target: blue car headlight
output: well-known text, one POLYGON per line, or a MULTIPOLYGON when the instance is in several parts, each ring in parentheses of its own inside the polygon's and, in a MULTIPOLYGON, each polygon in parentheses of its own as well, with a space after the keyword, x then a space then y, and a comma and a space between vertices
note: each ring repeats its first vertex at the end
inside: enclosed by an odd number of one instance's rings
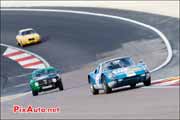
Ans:
POLYGON ((150 76, 150 73, 148 73, 150 72, 146 73, 146 78, 147 80, 150 76))
POLYGON ((119 83, 120 82, 124 79, 118 79, 119 83))
POLYGON ((114 78, 114 74, 113 73, 109 73, 108 76, 108 78, 114 78))
POLYGON ((141 74, 142 77, 146 76, 144 75, 146 74, 141 74))

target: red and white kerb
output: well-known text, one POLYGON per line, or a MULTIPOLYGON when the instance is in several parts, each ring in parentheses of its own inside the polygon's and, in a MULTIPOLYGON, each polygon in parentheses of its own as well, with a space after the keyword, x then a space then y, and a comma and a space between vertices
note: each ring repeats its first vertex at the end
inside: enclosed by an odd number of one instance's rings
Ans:
POLYGON ((7 48, 3 54, 3 56, 4 56, 15 61, 19 64, 24 68, 31 69, 38 69, 45 68, 45 66, 43 62, 41 60, 34 56, 30 54, 20 50, 12 48, 7 48))

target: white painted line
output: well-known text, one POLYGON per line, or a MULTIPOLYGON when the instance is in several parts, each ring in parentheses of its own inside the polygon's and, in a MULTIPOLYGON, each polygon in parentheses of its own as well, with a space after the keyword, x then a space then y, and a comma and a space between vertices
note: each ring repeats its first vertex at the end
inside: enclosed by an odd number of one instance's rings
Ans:
MULTIPOLYGON (((26 86, 30 84, 28 83, 22 83, 24 84, 20 84, 10 87, 12 88, 16 88, 26 86)), ((7 87, 7 89, 8 89, 8 88, 7 87)))
POLYGON ((9 80, 15 78, 27 76, 32 74, 31 73, 27 73, 25 74, 18 75, 16 76, 8 77, 9 80))
POLYGON ((154 27, 147 24, 145 24, 141 22, 127 18, 111 15, 104 14, 98 13, 88 12, 84 11, 68 10, 63 10, 47 9, 25 9, 13 8, 9 9, 4 8, 0 10, 5 11, 27 11, 44 12, 55 12, 59 13, 57 12, 68 13, 72 13, 76 14, 89 15, 102 17, 106 17, 115 19, 122 20, 136 24, 140 26, 142 26, 151 30, 158 34, 160 37, 164 42, 166 46, 168 53, 168 55, 166 59, 162 64, 155 68, 150 71, 152 72, 156 71, 167 65, 171 60, 173 55, 172 53, 172 49, 170 44, 168 40, 164 34, 160 31, 154 27))
POLYGON ((34 58, 27 60, 18 62, 19 64, 23 66, 23 65, 36 62, 39 61, 40 61, 40 60, 36 58, 34 58))
POLYGON ((17 98, 23 96, 30 94, 32 92, 25 92, 27 93, 22 93, 8 96, 0 97, 1 102, 4 102, 12 100, 17 98))

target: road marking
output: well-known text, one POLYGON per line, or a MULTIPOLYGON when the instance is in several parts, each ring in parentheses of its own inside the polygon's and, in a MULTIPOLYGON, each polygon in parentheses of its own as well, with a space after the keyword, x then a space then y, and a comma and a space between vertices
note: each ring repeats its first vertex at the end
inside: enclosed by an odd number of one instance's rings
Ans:
POLYGON ((30 58, 32 59, 27 59, 22 61, 18 61, 16 60, 18 63, 24 67, 29 64, 36 62, 39 62, 40 60, 36 58, 30 58))
POLYGON ((29 66, 25 68, 34 69, 39 69, 44 68, 44 64, 39 64, 35 65, 35 63, 33 66, 29 66))
POLYGON ((24 61, 35 58, 35 57, 31 55, 29 56, 17 59, 15 60, 19 62, 24 61))
POLYGON ((28 64, 23 65, 24 68, 26 68, 37 65, 42 64, 44 64, 40 61, 35 61, 37 62, 33 62, 28 64))
POLYGON ((176 88, 180 86, 180 76, 176 76, 178 77, 172 77, 158 80, 152 81, 152 85, 147 87, 142 87, 145 88, 176 88))
POLYGON ((3 56, 10 57, 14 56, 25 53, 21 51, 15 51, 17 52, 8 53, 10 54, 6 54, 3 56))
POLYGON ((170 86, 175 83, 179 81, 180 80, 174 80, 168 81, 168 82, 164 80, 163 82, 162 80, 162 82, 158 84, 154 84, 153 86, 170 86))
MULTIPOLYGON (((37 69, 41 68, 42 66, 49 67, 50 65, 45 59, 38 55, 29 51, 19 48, 9 45, 3 44, 1 43, 0 45, 6 47, 10 49, 9 51, 11 52, 11 50, 16 51, 23 51, 24 53, 28 53, 21 56, 17 56, 15 57, 14 55, 12 59, 17 59, 15 60, 22 58, 28 57, 29 56, 33 56, 41 61, 42 61, 43 65, 41 63, 38 67, 36 64, 37 68, 37 69)), ((36 67, 29 67, 35 69, 36 69, 36 67)))
POLYGON ((161 80, 154 81, 153 80, 152 85, 160 84, 166 82, 170 82, 174 80, 177 80, 175 79, 164 79, 166 80, 163 79, 161 80))
POLYGON ((32 92, 25 92, 27 93, 22 93, 8 96, 0 97, 1 102, 4 102, 12 100, 17 98, 23 96, 30 94, 32 92))
POLYGON ((46 66, 41 59, 38 58, 32 54, 31 54, 28 52, 18 49, 14 47, 13 48, 11 47, 7 47, 7 48, 3 54, 3 56, 4 56, 15 61, 19 64, 24 68, 29 69, 38 69, 45 68, 46 66))
POLYGON ((6 49, 6 52, 5 50, 4 55, 7 54, 8 54, 19 51, 20 50, 12 49, 6 49))
POLYGON ((173 84, 170 85, 172 86, 180 86, 180 81, 177 82, 173 84))
POLYGON ((13 60, 15 60, 27 57, 31 56, 32 55, 25 53, 24 53, 17 55, 8 57, 13 60))

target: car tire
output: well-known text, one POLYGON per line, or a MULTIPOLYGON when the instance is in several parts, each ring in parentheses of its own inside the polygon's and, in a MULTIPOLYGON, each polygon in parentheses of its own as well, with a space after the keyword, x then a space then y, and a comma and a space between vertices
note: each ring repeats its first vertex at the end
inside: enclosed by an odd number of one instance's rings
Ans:
POLYGON ((150 86, 151 84, 151 77, 149 77, 146 81, 142 82, 144 83, 144 86, 150 86))
POLYGON ((60 91, 64 90, 63 85, 61 80, 57 81, 57 87, 58 87, 60 91))
POLYGON ((20 46, 20 44, 21 43, 17 42, 17 45, 20 46))
POLYGON ((35 96, 39 95, 38 94, 38 91, 32 91, 32 95, 35 96))
POLYGON ((23 47, 25 46, 21 43, 19 43, 19 46, 23 47))
POLYGON ((102 76, 103 85, 104 93, 107 93, 105 94, 110 93, 112 92, 112 88, 110 88, 107 84, 105 80, 105 78, 106 77, 102 76))
POLYGON ((135 82, 134 84, 130 84, 130 86, 131 88, 135 88, 136 86, 135 82))
POLYGON ((93 95, 95 95, 99 94, 99 90, 94 88, 94 87, 91 83, 90 85, 90 89, 93 95))

